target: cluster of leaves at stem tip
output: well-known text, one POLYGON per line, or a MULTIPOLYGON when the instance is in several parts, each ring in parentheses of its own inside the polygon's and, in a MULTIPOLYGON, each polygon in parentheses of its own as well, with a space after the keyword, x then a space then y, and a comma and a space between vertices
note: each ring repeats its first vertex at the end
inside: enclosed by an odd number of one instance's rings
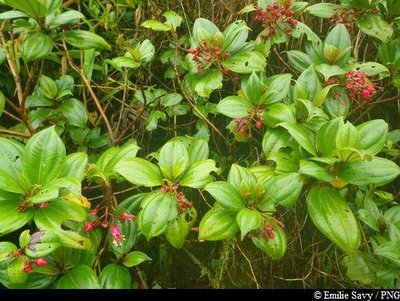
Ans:
MULTIPOLYGON (((399 287, 400 209, 389 186, 400 174, 398 165, 400 133, 381 118, 362 122, 352 117, 390 91, 400 89, 400 9, 396 0, 341 0, 310 5, 301 1, 260 0, 240 10, 249 22, 239 19, 222 29, 206 18, 198 18, 190 23, 174 11, 166 11, 161 19, 146 20, 135 30, 150 34, 139 40, 114 35, 111 27, 120 21, 115 11, 108 11, 102 35, 95 32, 102 22, 95 23, 101 12, 81 1, 86 8, 65 6, 62 0, 0 0, 2 22, 0 56, 1 67, 11 74, 7 89, 0 93, 0 232, 0 283, 9 288, 133 288, 132 268, 152 259, 138 249, 152 240, 167 241, 174 248, 181 249, 189 239, 201 241, 248 240, 273 260, 284 259, 292 234, 284 213, 303 203, 312 222, 322 235, 339 249, 341 263, 348 278, 364 285, 399 287), (220 157, 214 147, 215 138, 230 146, 247 143, 259 149, 260 161, 240 162, 240 158, 220 157), (376 46, 379 62, 360 61, 360 34, 376 46), (140 141, 169 124, 174 127, 152 151, 140 141), (270 74, 268 66, 275 51, 290 73, 270 74), (306 16, 322 21, 326 29, 323 39, 302 21, 306 16), (110 84, 119 83, 118 89, 100 99, 94 79, 110 84), (154 64, 162 67, 162 79, 150 84, 145 79, 154 64), (126 187, 130 196, 122 198, 115 191, 116 187, 126 187), (102 197, 88 199, 90 189, 101 189, 102 197), (190 130, 184 130, 176 120, 190 120, 190 130), (155 45, 160 37, 168 37, 168 45, 155 45), (45 67, 55 65, 62 72, 53 72, 45 67), (142 121, 139 133, 134 129, 142 121), (288 45, 300 45, 292 50, 288 45)), ((135 3, 127 0, 121 14, 137 9, 135 3)))

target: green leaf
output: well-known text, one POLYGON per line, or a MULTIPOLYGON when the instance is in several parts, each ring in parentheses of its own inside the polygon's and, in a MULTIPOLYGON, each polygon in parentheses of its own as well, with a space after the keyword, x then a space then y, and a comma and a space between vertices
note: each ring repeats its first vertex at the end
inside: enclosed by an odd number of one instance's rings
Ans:
POLYGON ((383 257, 387 259, 396 266, 399 267, 400 265, 399 252, 400 254, 400 243, 391 241, 390 241, 380 245, 375 251, 375 255, 376 254, 383 257))
POLYGON ((360 148, 368 152, 369 154, 374 155, 380 152, 385 144, 388 131, 388 124, 384 120, 380 119, 375 119, 377 120, 372 120, 361 124, 357 127, 360 137, 360 148))
POLYGON ((387 43, 390 39, 393 33, 393 29, 384 19, 381 14, 364 14, 361 18, 356 21, 356 23, 360 29, 362 31, 366 34, 374 37, 378 39, 384 43, 387 43))
POLYGON ((49 28, 53 29, 59 27, 63 25, 75 25, 79 20, 84 19, 86 19, 84 15, 78 11, 74 10, 70 10, 62 13, 56 16, 52 19, 50 21, 48 24, 49 28))
POLYGON ((59 200, 49 203, 46 207, 38 209, 35 213, 35 221, 38 228, 45 229, 53 229, 58 230, 63 222, 67 220, 77 221, 81 221, 85 220, 87 214, 84 208, 73 202, 68 201, 64 199, 59 199, 59 200))
POLYGON ((261 227, 263 223, 263 219, 259 211, 252 210, 245 208, 243 208, 238 212, 236 216, 236 220, 238 224, 241 231, 241 239, 243 240, 244 237, 251 231, 257 229, 261 227))
POLYGON ((260 104, 260 99, 264 92, 264 87, 263 83, 260 78, 259 78, 255 72, 253 72, 250 76, 246 83, 245 92, 247 100, 249 100, 252 104, 256 105, 260 104))
POLYGON ((182 214, 178 214, 177 218, 169 223, 167 228, 164 233, 168 241, 174 248, 181 249, 185 243, 186 238, 189 234, 193 225, 196 221, 197 217, 197 212, 193 207, 189 210, 185 210, 182 214))
POLYGON ((344 126, 343 118, 341 117, 331 120, 323 125, 317 132, 315 142, 318 153, 325 157, 329 157, 334 154, 337 149, 336 138, 341 127, 344 126))
POLYGON ((25 147, 25 151, 22 155, 23 167, 23 174, 28 177, 32 183, 44 185, 48 184, 53 180, 58 177, 65 163, 66 155, 65 147, 62 141, 55 131, 55 127, 51 127, 36 134, 31 138, 29 140, 25 147))
POLYGON ((348 262, 346 275, 353 281, 357 281, 365 285, 370 285, 376 281, 376 267, 374 263, 375 259, 373 256, 360 251, 357 251, 354 256, 351 257, 349 262, 348 262))
POLYGON ((203 240, 214 241, 227 239, 233 236, 238 232, 239 228, 235 218, 237 213, 230 211, 218 206, 215 206, 205 214, 199 225, 199 240, 203 240))
POLYGON ((278 126, 283 122, 285 122, 289 124, 297 122, 296 121, 295 114, 293 108, 293 106, 289 104, 278 102, 280 103, 275 103, 267 107, 263 112, 264 122, 268 127, 270 127, 274 128, 278 126))
POLYGON ((325 80, 326 81, 333 76, 342 75, 343 75, 347 72, 345 70, 340 67, 336 65, 321 64, 315 67, 315 69, 323 75, 325 80))
POLYGON ((248 116, 248 110, 253 110, 254 106, 246 99, 241 98, 238 96, 228 96, 220 101, 217 106, 216 108, 219 113, 231 118, 242 118, 248 116))
POLYGON ((214 199, 223 207, 229 210, 237 211, 241 210, 244 206, 244 201, 242 197, 236 189, 230 184, 226 182, 220 181, 216 181, 218 182, 213 182, 208 184, 204 189, 211 194, 214 199))
POLYGON ((285 129, 279 128, 272 129, 274 128, 272 128, 267 130, 263 138, 262 143, 262 148, 266 158, 269 159, 270 155, 278 151, 282 148, 290 145, 290 134, 285 129))
POLYGON ((175 31, 176 31, 177 27, 178 27, 182 24, 183 18, 179 16, 176 12, 172 11, 168 11, 163 14, 163 15, 166 19, 166 22, 163 23, 169 26, 175 31))
POLYGON ((287 240, 285 231, 277 224, 273 221, 269 221, 269 223, 274 229, 274 238, 267 241, 265 238, 252 237, 252 241, 256 247, 260 249, 266 253, 273 260, 277 260, 281 259, 284 255, 286 251, 287 247, 287 240))
POLYGON ((341 179, 349 183, 354 185, 365 186, 372 184, 376 186, 381 186, 389 183, 395 179, 400 175, 400 167, 395 163, 387 159, 375 157, 370 161, 353 161, 345 164, 339 172, 338 175, 341 179))
POLYGON ((267 78, 266 82, 265 80, 265 85, 267 90, 265 98, 266 98, 267 102, 267 104, 273 104, 280 101, 286 97, 289 93, 290 89, 290 85, 292 77, 292 74, 278 74, 267 78))
POLYGON ((221 34, 220 30, 218 28, 215 24, 208 20, 203 18, 197 18, 193 26, 193 38, 196 45, 199 45, 200 41, 207 39, 211 36, 216 36, 221 34))
POLYGON ((62 36, 68 44, 80 49, 90 49, 94 48, 99 49, 111 50, 111 46, 100 36, 92 32, 81 30, 75 30, 73 31, 63 32, 62 36))
POLYGON ((0 242, 0 262, 6 261, 13 258, 14 257, 10 254, 13 253, 17 250, 17 248, 13 243, 9 242, 3 242, 0 242))
POLYGON ((271 204, 275 204, 279 203, 285 207, 292 207, 299 198, 302 191, 304 180, 302 175, 298 173, 291 173, 272 177, 267 180, 264 184, 265 192, 264 196, 259 205, 259 208, 264 211, 269 209, 271 204))
POLYGON ((159 158, 159 166, 162 172, 165 177, 171 180, 175 180, 185 172, 189 165, 189 156, 187 151, 184 145, 179 141, 169 141, 161 148, 159 158))
POLYGON ((190 165, 193 165, 195 162, 205 160, 209 157, 209 147, 207 141, 204 139, 193 139, 191 143, 187 148, 190 160, 190 165))
POLYGON ((148 240, 153 237, 155 237, 163 233, 167 227, 168 222, 172 221, 176 217, 178 213, 177 208, 177 201, 175 196, 171 193, 163 193, 159 191, 156 191, 149 194, 143 201, 142 206, 142 210, 138 217, 139 228, 146 238, 148 240))
POLYGON ((133 251, 129 253, 128 253, 125 258, 123 262, 123 264, 127 267, 131 267, 136 266, 146 261, 152 260, 151 258, 144 253, 139 251, 133 251))
POLYGON ((300 145, 302 147, 311 154, 315 155, 316 157, 316 150, 313 142, 311 133, 303 126, 299 124, 292 124, 285 122, 280 124, 278 124, 288 130, 289 133, 300 145))
POLYGON ((151 163, 146 160, 139 158, 126 158, 117 163, 115 170, 117 172, 127 180, 133 184, 148 187, 158 186, 163 184, 163 176, 160 169, 157 165, 151 163))
POLYGON ((335 85, 329 85, 325 87, 320 91, 318 93, 314 99, 313 104, 318 107, 321 107, 323 104, 326 98, 332 87, 337 86, 335 85))
POLYGON ((241 74, 247 74, 251 73, 255 71, 259 71, 264 72, 266 65, 266 60, 264 56, 260 52, 254 51, 244 51, 236 54, 223 61, 222 64, 225 68, 233 72, 241 74))
POLYGON ((23 283, 26 281, 28 274, 23 272, 23 271, 25 264, 25 260, 27 260, 28 259, 24 256, 20 256, 22 257, 16 257, 7 267, 7 274, 10 282, 13 283, 23 283))
POLYGON ((26 63, 32 62, 45 57, 51 53, 53 46, 53 40, 47 35, 39 32, 28 36, 22 43, 21 52, 22 57, 26 63))
POLYGON ((317 75, 312 65, 304 71, 302 73, 298 79, 297 82, 305 90, 306 96, 307 99, 311 100, 315 98, 322 88, 321 84, 317 75))
POLYGON ((222 88, 223 86, 222 82, 223 78, 222 72, 219 70, 214 69, 212 70, 207 70, 195 75, 194 84, 194 89, 198 94, 200 96, 205 98, 209 98, 211 93, 216 90, 222 88))
POLYGON ((96 163, 96 168, 100 173, 105 175, 109 177, 115 174, 117 164, 124 159, 134 158, 140 148, 137 146, 136 141, 132 140, 128 140, 123 146, 119 147, 113 147, 104 152, 99 158, 96 163))
POLYGON ((173 106, 178 104, 183 100, 183 96, 181 94, 177 93, 169 93, 162 98, 160 103, 164 106, 166 107, 173 106))
POLYGON ((312 62, 309 56, 303 52, 296 50, 290 50, 286 52, 287 54, 289 63, 297 70, 301 72, 305 71, 311 64, 312 66, 312 62))
POLYGON ((324 103, 324 108, 327 113, 333 118, 338 117, 345 116, 348 114, 350 107, 350 100, 344 89, 336 86, 332 88, 332 93, 328 94, 327 98, 324 103))
POLYGON ((219 169, 215 166, 215 161, 210 159, 198 161, 191 165, 179 181, 180 185, 198 189, 202 188, 213 180, 215 178, 209 173, 213 172, 218 172, 219 169))
POLYGON ((313 187, 310 191, 307 197, 307 210, 315 226, 329 239, 345 252, 349 255, 355 254, 360 244, 360 231, 356 220, 350 208, 340 194, 340 193, 333 189, 318 187, 313 187))
POLYGON ((247 169, 241 166, 233 163, 229 172, 227 182, 232 185, 234 189, 240 192, 242 188, 242 186, 246 186, 247 188, 254 187, 257 183, 257 179, 254 174, 253 174, 247 169))
POLYGON ((21 248, 25 248, 28 244, 30 240, 30 230, 26 230, 22 232, 19 237, 19 244, 21 248))
POLYGON ((66 100, 58 109, 64 116, 70 125, 79 127, 81 128, 85 128, 87 123, 88 117, 88 113, 83 103, 75 98, 73 98, 66 100))
POLYGON ((29 241, 27 247, 25 251, 28 256, 38 258, 43 257, 53 252, 62 245, 61 244, 59 237, 55 234, 48 231, 40 231, 36 232, 29 237, 29 241))
POLYGON ((0 236, 16 231, 22 227, 32 219, 33 215, 33 211, 29 210, 22 212, 18 211, 17 208, 21 201, 19 200, 17 195, 15 195, 14 199, 0 201, 0 236))
POLYGON ((88 161, 88 157, 86 153, 80 152, 78 153, 73 153, 67 156, 65 164, 61 173, 60 172, 60 177, 73 177, 81 181, 82 181, 86 168, 88 161))
POLYGON ((339 150, 348 147, 357 149, 358 147, 359 149, 361 139, 359 134, 357 128, 353 126, 350 122, 346 122, 345 124, 340 127, 337 133, 336 140, 336 145, 339 150))
MULTIPOLYGON (((333 46, 341 51, 346 51, 350 50, 352 45, 350 36, 348 31, 346 27, 342 24, 337 24, 330 32, 326 38, 325 41, 325 46, 329 45, 333 46)), ((350 53, 347 55, 350 56, 350 53)))
POLYGON ((90 267, 83 265, 77 265, 60 279, 56 282, 55 287, 57 289, 100 289, 100 284, 95 272, 90 267))
POLYGON ((224 30, 223 35, 225 39, 222 49, 231 53, 231 54, 235 53, 239 51, 243 48, 248 37, 249 32, 249 28, 247 26, 245 21, 243 20, 239 20, 232 23, 224 30))
POLYGON ((150 29, 156 31, 170 31, 173 27, 170 25, 165 24, 160 22, 156 20, 147 20, 141 24, 142 27, 150 29))
POLYGON ((9 11, 8 11, 1 13, 0 14, 0 20, 8 20, 20 18, 27 18, 28 16, 28 15, 21 11, 13 10, 9 11))
POLYGON ((50 78, 46 76, 42 75, 40 79, 40 92, 46 97, 50 99, 55 99, 58 93, 58 89, 56 83, 50 78))
POLYGON ((329 3, 319 3, 310 6, 306 8, 306 12, 307 11, 312 15, 322 18, 329 18, 333 15, 335 14, 336 10, 340 9, 340 5, 329 3))
POLYGON ((47 11, 45 6, 42 1, 34 0, 3 0, 3 3, 12 7, 15 9, 22 11, 28 15, 29 16, 37 20, 42 17, 46 16, 47 11))
POLYGON ((99 277, 100 283, 101 288, 106 289, 130 289, 132 285, 132 281, 131 276, 129 270, 122 266, 117 264, 107 264, 101 272, 99 277))
POLYGON ((368 62, 366 63, 358 63, 349 66, 345 69, 350 70, 354 70, 363 72, 370 76, 378 76, 379 80, 390 76, 390 71, 384 66, 378 63, 374 62, 368 62))
POLYGON ((299 173, 306 175, 307 175, 316 179, 323 182, 332 182, 335 178, 334 176, 329 173, 326 169, 311 161, 305 160, 300 160, 300 166, 299 173))

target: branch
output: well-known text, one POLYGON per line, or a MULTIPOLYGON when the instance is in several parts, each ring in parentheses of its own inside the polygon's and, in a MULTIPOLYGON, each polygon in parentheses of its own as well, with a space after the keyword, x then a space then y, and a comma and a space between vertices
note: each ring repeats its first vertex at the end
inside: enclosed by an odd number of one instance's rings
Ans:
POLYGON ((113 145, 116 145, 116 140, 114 137, 113 131, 110 123, 96 95, 83 71, 76 66, 71 59, 66 45, 64 39, 63 42, 63 46, 65 50, 66 56, 68 63, 72 69, 78 73, 82 79, 91 96, 92 97, 99 112, 106 125, 108 133, 109 133, 110 139, 113 145))
POLYGON ((29 134, 28 134, 20 132, 9 130, 4 129, 0 129, 0 134, 14 136, 24 138, 29 138, 33 135, 29 134))
MULTIPOLYGON (((26 126, 31 134, 35 134, 35 131, 30 123, 27 118, 27 113, 25 109, 25 100, 24 93, 19 75, 17 66, 13 56, 10 50, 7 50, 7 56, 6 54, 8 64, 16 86, 16 90, 20 108, 20 110, 19 110, 21 118, 23 122, 26 126)), ((0 30, 0 37, 4 47, 6 45, 6 41, 3 32, 6 23, 4 20, 0 30)))

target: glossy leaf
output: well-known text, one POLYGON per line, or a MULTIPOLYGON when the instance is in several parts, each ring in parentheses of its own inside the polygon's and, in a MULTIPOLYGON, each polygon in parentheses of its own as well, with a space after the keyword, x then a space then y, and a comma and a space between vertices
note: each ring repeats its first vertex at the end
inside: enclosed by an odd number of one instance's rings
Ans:
POLYGON ((158 186, 163 184, 163 177, 160 169, 158 166, 140 158, 130 158, 121 160, 116 166, 115 170, 126 179, 133 184, 148 187, 158 186))
POLYGON ((236 213, 225 209, 221 207, 214 207, 206 213, 200 223, 199 228, 199 240, 203 240, 214 241, 226 239, 231 237, 238 232, 239 228, 235 218, 236 217, 236 213))
POLYGON ((151 258, 142 252, 138 251, 132 251, 126 255, 125 259, 123 262, 123 264, 127 267, 131 267, 136 266, 142 263, 143 262, 151 260, 151 258))
POLYGON ((32 183, 42 184, 43 185, 48 184, 53 180, 58 177, 65 163, 66 155, 65 147, 62 141, 55 131, 54 126, 44 130, 31 137, 25 147, 25 151, 22 155, 23 167, 23 173, 30 179, 32 183))
POLYGON ((99 289, 100 287, 99 279, 97 277, 95 273, 90 267, 83 265, 77 265, 60 279, 56 282, 55 287, 57 289, 99 289))
POLYGON ((131 276, 129 270, 122 266, 117 264, 107 264, 101 272, 99 277, 100 283, 101 288, 106 289, 130 289, 132 284, 131 276))
POLYGON ((183 174, 189 165, 189 156, 187 151, 184 145, 179 141, 169 141, 161 148, 159 156, 159 166, 164 176, 169 179, 176 179, 183 174))
POLYGON ((208 184, 204 189, 211 194, 213 198, 217 201, 217 203, 228 210, 239 211, 244 207, 244 201, 242 197, 236 189, 230 184, 226 182, 220 181, 216 181, 218 182, 213 182, 208 184))
POLYGON ((340 194, 336 190, 320 187, 313 187, 307 197, 307 210, 315 226, 329 239, 345 252, 350 255, 354 254, 360 245, 360 231, 356 220, 350 208, 340 194))
POLYGON ((395 163, 387 159, 375 157, 370 161, 355 161, 345 164, 339 172, 338 175, 341 179, 351 184, 362 186, 373 184, 376 186, 381 186, 386 184, 392 181, 400 175, 400 167, 395 163))

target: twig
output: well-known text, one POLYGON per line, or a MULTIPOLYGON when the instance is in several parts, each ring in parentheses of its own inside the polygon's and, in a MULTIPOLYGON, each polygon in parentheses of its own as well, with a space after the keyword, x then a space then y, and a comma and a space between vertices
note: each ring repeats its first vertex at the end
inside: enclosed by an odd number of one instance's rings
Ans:
POLYGON ((31 134, 24 133, 10 130, 2 129, 0 129, 0 134, 2 134, 7 135, 20 137, 25 138, 30 138, 31 136, 31 134))
POLYGON ((256 285, 257 289, 260 289, 261 287, 258 282, 252 266, 251 262, 247 256, 245 254, 240 247, 238 243, 236 243, 236 245, 240 252, 248 263, 250 268, 251 273, 253 277, 253 279, 256 285))
POLYGON ((6 110, 5 109, 3 113, 13 119, 21 123, 23 123, 23 121, 19 118, 6 110))
POLYGON ((84 82, 89 92, 89 93, 94 101, 97 108, 100 114, 106 125, 108 133, 109 133, 110 139, 113 145, 116 145, 116 140, 114 137, 113 131, 110 123, 96 95, 83 71, 78 68, 73 62, 70 57, 69 54, 67 47, 64 40, 63 41, 63 46, 65 50, 66 56, 68 63, 72 69, 78 73, 84 82))

